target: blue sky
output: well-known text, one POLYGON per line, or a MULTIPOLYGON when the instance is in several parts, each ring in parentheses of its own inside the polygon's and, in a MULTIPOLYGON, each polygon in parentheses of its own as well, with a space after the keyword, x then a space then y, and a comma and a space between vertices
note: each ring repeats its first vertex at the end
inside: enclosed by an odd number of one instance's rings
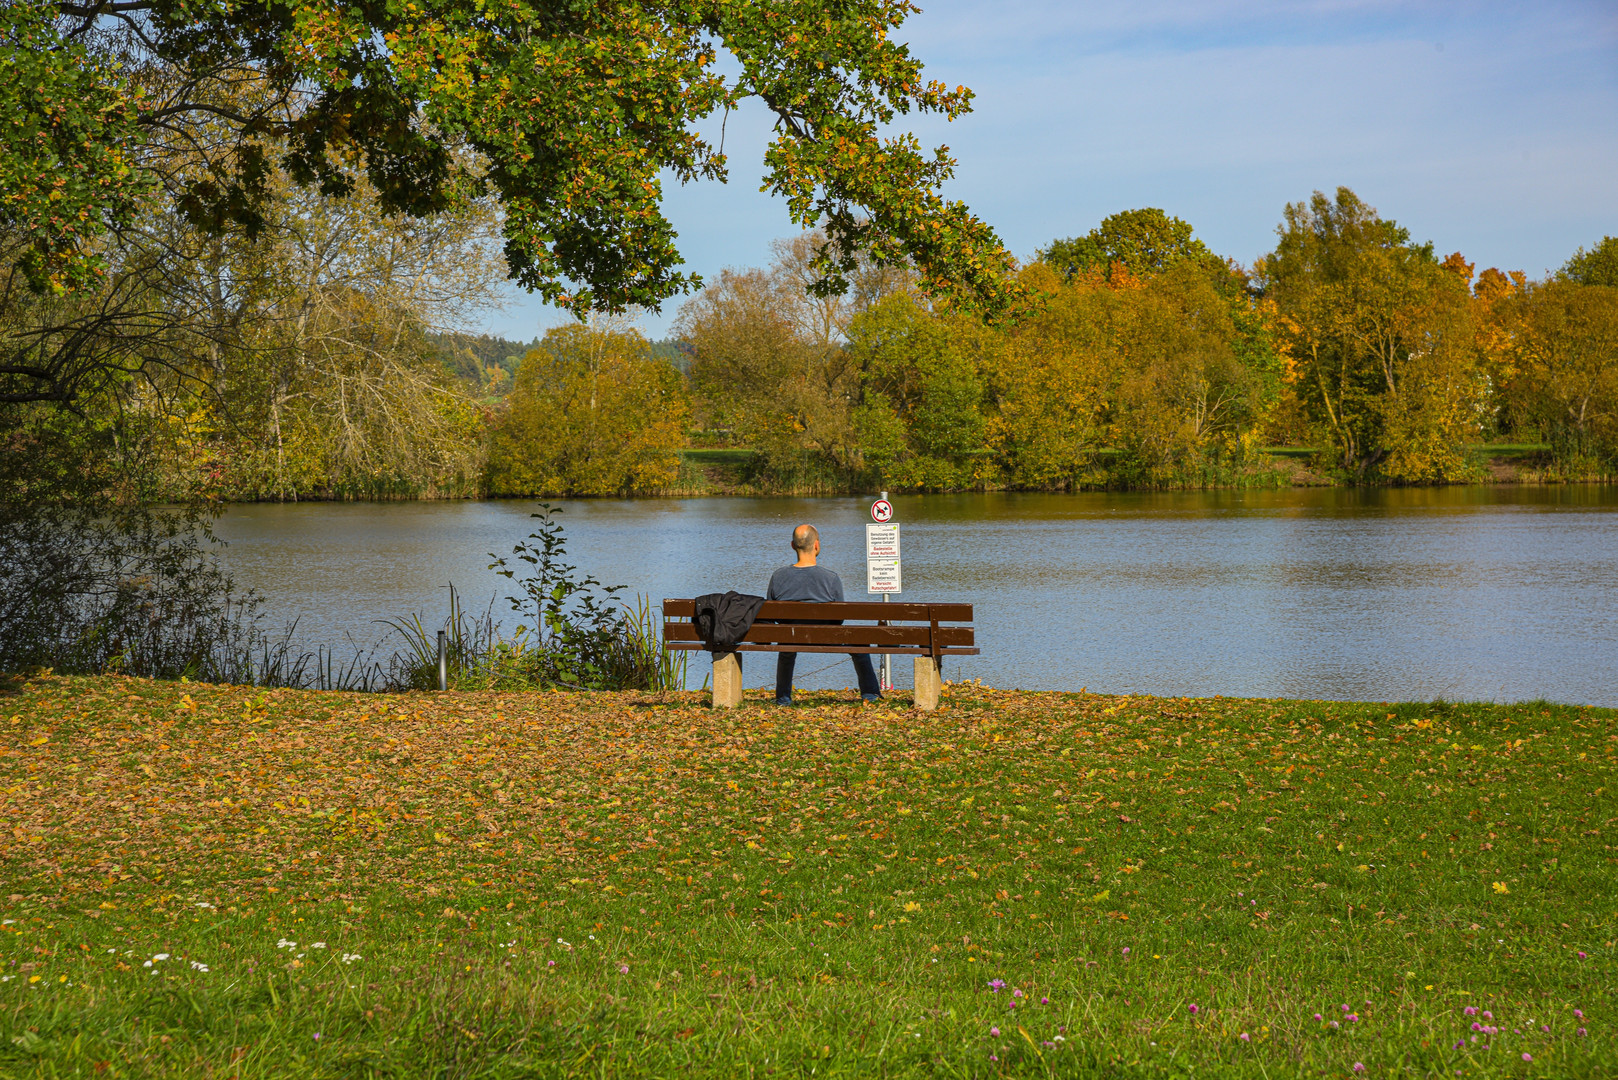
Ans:
MULTIPOLYGON (((927 145, 948 144, 959 165, 946 195, 965 200, 1021 258, 1057 237, 1081 234, 1118 210, 1155 205, 1190 222, 1212 249, 1247 264, 1272 247, 1284 204, 1344 184, 1444 254, 1457 250, 1479 264, 1543 275, 1581 246, 1618 232, 1618 0, 1541 0, 1531 3, 1358 0, 1142 0, 1084 3, 922 0, 925 9, 901 30, 933 78, 974 88, 974 112, 949 125, 927 118, 912 126, 927 145)), ((771 119, 757 106, 730 117, 726 132, 730 184, 668 185, 666 205, 689 269, 710 277, 722 268, 765 264, 771 239, 793 233, 781 203, 757 192, 771 119)), ((568 317, 515 293, 504 311, 488 313, 481 328, 525 340, 568 317)), ((654 338, 666 333, 681 301, 675 299, 640 324, 654 338)))

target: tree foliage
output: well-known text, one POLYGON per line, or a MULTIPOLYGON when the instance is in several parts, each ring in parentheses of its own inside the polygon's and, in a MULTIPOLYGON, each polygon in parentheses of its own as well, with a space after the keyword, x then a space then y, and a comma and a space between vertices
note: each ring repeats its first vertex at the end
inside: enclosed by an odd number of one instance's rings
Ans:
POLYGON ((310 492, 381 495, 414 492, 471 493, 479 488, 484 420, 467 386, 452 379, 426 337, 430 327, 463 325, 481 311, 500 278, 491 207, 472 203, 425 220, 386 216, 365 177, 356 177, 347 195, 321 196, 289 184, 269 207, 259 240, 239 245, 230 260, 214 260, 203 269, 208 289, 217 295, 248 266, 259 285, 242 299, 255 305, 238 348, 222 351, 207 378, 211 418, 220 431, 221 484, 241 496, 287 498, 310 492))
POLYGON ((849 353, 858 371, 860 403, 854 417, 863 458, 894 487, 945 490, 980 486, 989 476, 985 440, 984 385, 969 329, 959 318, 943 317, 909 295, 895 295, 861 314, 851 324, 849 353))
POLYGON ((1281 336, 1295 386, 1322 436, 1332 445, 1336 466, 1359 479, 1377 475, 1406 483, 1458 479, 1465 471, 1464 444, 1478 432, 1487 390, 1480 376, 1475 315, 1463 276, 1437 262, 1430 244, 1414 245, 1405 229, 1379 215, 1347 188, 1338 188, 1334 199, 1317 192, 1310 201, 1287 206, 1276 250, 1259 262, 1259 274, 1280 313, 1281 336))
POLYGON ((1519 423, 1532 426, 1550 442, 1561 470, 1576 475, 1594 472, 1609 474, 1618 468, 1618 286, 1578 284, 1564 278, 1529 286, 1507 300, 1500 315, 1510 337, 1510 365, 1506 391, 1508 405, 1519 423))
POLYGON ((1165 260, 1138 274, 1121 260, 1092 264, 1064 279, 1044 260, 1021 271, 1019 285, 1044 301, 1013 325, 993 326, 897 282, 868 289, 849 306, 841 347, 829 350, 790 311, 803 291, 779 263, 772 269, 729 273, 684 308, 681 325, 694 349, 693 388, 699 412, 730 428, 741 443, 763 450, 778 482, 791 487, 787 466, 813 460, 847 480, 907 490, 949 490, 993 486, 1060 488, 1108 484, 1164 485, 1230 482, 1251 465, 1258 431, 1279 396, 1282 367, 1274 345, 1274 306, 1251 294, 1242 275, 1214 256, 1165 260))
POLYGON ((19 183, 4 212, 28 253, 22 264, 37 282, 69 281, 94 259, 77 242, 118 220, 160 176, 170 201, 192 224, 212 231, 261 229, 277 170, 330 196, 350 192, 358 163, 384 211, 429 217, 487 192, 501 204, 506 262, 516 282, 578 312, 656 304, 691 287, 661 207, 664 180, 725 179, 728 165, 722 150, 694 131, 697 122, 757 98, 775 115, 778 130, 765 155, 765 188, 785 198, 793 222, 826 229, 816 266, 834 293, 865 251, 886 262, 911 260, 924 286, 997 310, 1006 301, 1005 256, 993 232, 962 205, 937 194, 954 167, 944 148, 928 154, 913 135, 889 133, 900 116, 916 111, 954 118, 969 110, 970 90, 923 79, 921 65, 894 33, 917 8, 907 0, 800 0, 766 6, 734 0, 675 5, 634 1, 534 6, 520 0, 424 0, 408 3, 294 3, 289 0, 25 0, 7 7, 0 38, 6 65, 23 78, 7 78, 0 176, 19 183), (176 137, 204 128, 205 141, 176 137), (722 53, 738 71, 722 74, 722 53))
POLYGON ((666 363, 651 358, 648 343, 639 333, 626 328, 573 325, 549 331, 540 345, 523 359, 504 412, 491 433, 487 489, 494 495, 620 495, 642 493, 669 486, 678 474, 678 449, 684 441, 685 400, 679 374, 666 363))
MULTIPOLYGON (((63 33, 56 20, 59 5, 41 0, 11 0, 0 9, 0 273, 21 275, 32 292, 56 294, 91 283, 102 266, 94 245, 110 230, 127 224, 137 213, 150 181, 140 173, 130 147, 140 138, 140 101, 132 88, 117 79, 81 33, 63 33)), ((24 357, 10 359, 10 367, 27 365, 24 357)), ((17 400, 15 390, 4 400, 17 400)))
POLYGON ((814 254, 825 242, 819 234, 808 234, 776 244, 774 261, 768 268, 726 272, 682 307, 675 329, 692 347, 691 383, 704 425, 762 453, 767 471, 779 478, 804 472, 841 477, 845 484, 861 463, 854 418, 861 391, 856 356, 846 347, 851 324, 865 311, 886 297, 914 290, 914 278, 903 270, 863 261, 850 273, 850 290, 839 296, 815 291, 814 254))
POLYGON ((1618 237, 1606 236, 1590 250, 1580 247, 1564 265, 1557 276, 1562 279, 1578 284, 1618 287, 1618 237))
POLYGON ((1109 275, 1115 264, 1138 276, 1161 272, 1178 263, 1186 261, 1223 268, 1223 263, 1201 241, 1192 237, 1192 225, 1157 208, 1143 208, 1110 215, 1086 235, 1055 241, 1039 253, 1039 257, 1065 278, 1095 270, 1109 275))

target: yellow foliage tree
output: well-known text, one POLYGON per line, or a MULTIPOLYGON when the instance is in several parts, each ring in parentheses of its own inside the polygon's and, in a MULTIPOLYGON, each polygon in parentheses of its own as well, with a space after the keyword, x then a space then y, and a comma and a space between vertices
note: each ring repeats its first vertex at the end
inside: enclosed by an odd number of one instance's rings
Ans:
POLYGON ((1478 431, 1487 407, 1488 386, 1480 370, 1476 314, 1463 275, 1471 270, 1461 259, 1440 266, 1429 245, 1412 245, 1407 231, 1379 215, 1345 187, 1332 200, 1317 191, 1310 202, 1288 205, 1277 250, 1260 261, 1259 272, 1279 309, 1283 345, 1299 377, 1297 387, 1340 469, 1362 480, 1374 475, 1397 482, 1425 483, 1459 478, 1467 470, 1462 448, 1478 431))
POLYGON ((572 325, 552 330, 522 361, 504 411, 491 434, 487 484, 492 495, 589 496, 644 494, 670 485, 678 474, 678 451, 684 442, 684 426, 688 410, 679 374, 668 364, 652 358, 648 342, 637 331, 609 326, 572 325))
MULTIPOLYGON (((1048 297, 1043 309, 985 353, 985 372, 988 394, 996 406, 988 420, 987 437, 1011 484, 1037 488, 1064 487, 1092 479, 1096 453, 1104 444, 1108 378, 1104 358, 1111 347, 1088 302, 1104 293, 1081 282, 1065 287, 1050 266, 1037 262, 1022 272, 1023 285, 1048 297)), ((1135 279, 1120 277, 1115 284, 1120 289, 1135 279)))
POLYGON ((1550 443, 1564 471, 1573 474, 1618 468, 1618 287, 1578 284, 1570 281, 1554 280, 1520 290, 1504 304, 1504 324, 1510 336, 1512 377, 1506 391, 1512 410, 1520 420, 1537 426, 1550 443))

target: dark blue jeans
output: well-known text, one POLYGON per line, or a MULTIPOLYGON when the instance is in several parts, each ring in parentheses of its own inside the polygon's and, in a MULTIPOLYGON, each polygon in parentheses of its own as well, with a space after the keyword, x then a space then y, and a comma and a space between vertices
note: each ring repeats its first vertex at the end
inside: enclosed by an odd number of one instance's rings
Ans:
MULTIPOLYGON (((867 700, 878 700, 881 696, 881 688, 870 654, 857 653, 849 655, 854 664, 861 696, 867 700)), ((790 702, 792 694, 792 679, 798 653, 783 652, 777 654, 776 697, 777 702, 790 702)))

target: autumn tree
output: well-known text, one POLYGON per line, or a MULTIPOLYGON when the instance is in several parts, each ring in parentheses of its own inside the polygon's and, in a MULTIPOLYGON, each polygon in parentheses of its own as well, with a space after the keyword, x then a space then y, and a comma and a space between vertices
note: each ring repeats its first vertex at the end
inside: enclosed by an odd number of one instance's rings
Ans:
POLYGON ((1431 245, 1413 245, 1406 230, 1380 216, 1347 188, 1339 188, 1334 199, 1317 192, 1309 202, 1287 205, 1276 250, 1260 261, 1257 272, 1280 315, 1281 341, 1296 374, 1298 388, 1341 470, 1359 479, 1381 476, 1402 482, 1430 482, 1458 477, 1464 470, 1463 443, 1477 432, 1486 388, 1478 376, 1475 326, 1464 280, 1436 260, 1431 245))
POLYGON ((923 286, 995 309, 1005 300, 1004 254, 992 231, 961 205, 937 194, 954 166, 944 149, 928 153, 914 136, 892 131, 895 120, 913 111, 955 118, 970 109, 971 91, 928 80, 897 32, 916 7, 903 0, 805 0, 763 6, 731 0, 695 6, 631 3, 533 7, 515 0, 431 0, 399 6, 343 2, 313 6, 281 0, 17 0, 5 7, 0 39, 9 69, 27 73, 0 91, 4 115, 25 118, 0 134, 0 175, 18 185, 0 223, 18 237, 18 264, 38 288, 67 288, 95 273, 102 257, 86 242, 115 229, 155 184, 194 224, 258 229, 275 165, 326 195, 346 193, 357 161, 387 211, 430 217, 470 196, 492 193, 502 207, 506 262, 516 283, 580 312, 655 304, 698 283, 685 272, 661 206, 665 176, 683 182, 727 178, 726 155, 693 129, 697 122, 756 98, 776 117, 778 132, 765 153, 766 188, 784 199, 793 222, 826 229, 816 266, 830 291, 839 291, 861 252, 917 266, 923 286), (183 146, 171 134, 207 126, 208 139, 183 146))
MULTIPOLYGON (((1095 317, 1093 290, 1069 287, 1048 264, 1040 261, 1022 271, 1024 285, 1049 297, 1039 312, 989 341, 982 364, 987 406, 986 441, 994 452, 1003 481, 1019 488, 1054 489, 1105 484, 1096 456, 1107 444, 1107 416, 1112 377, 1109 362, 1113 355, 1104 322, 1095 317)), ((1109 286, 1098 274, 1094 280, 1097 288, 1109 286)), ((1116 284, 1122 287, 1127 277, 1121 274, 1116 284)))
POLYGON ((1590 250, 1580 247, 1559 271, 1557 278, 1578 284, 1618 287, 1618 237, 1606 236, 1590 250))
POLYGON ((885 483, 901 489, 948 490, 978 486, 989 478, 983 381, 974 346, 977 329, 961 317, 931 310, 915 297, 896 294, 862 313, 850 324, 848 352, 858 372, 860 399, 853 416, 863 463, 875 468, 885 483))
POLYGON ((1110 215, 1086 235, 1054 241, 1039 252, 1039 258, 1067 280, 1092 269, 1109 275, 1114 264, 1137 276, 1154 274, 1184 261, 1221 268, 1225 264, 1198 239, 1194 238, 1192 225, 1157 208, 1143 208, 1110 215))
POLYGON ((428 343, 428 330, 467 325, 489 307, 501 279, 493 208, 485 203, 469 203, 426 220, 385 215, 366 177, 358 176, 344 196, 323 196, 284 183, 281 197, 268 208, 260 240, 234 246, 234 259, 198 268, 206 289, 223 293, 224 282, 251 266, 260 283, 250 297, 257 308, 240 346, 210 374, 207 401, 227 456, 224 481, 233 493, 281 499, 311 492, 391 494, 466 493, 478 490, 483 462, 484 422, 466 387, 451 377, 428 343))
POLYGON ((1609 474, 1618 467, 1618 286, 1580 284, 1572 280, 1556 279, 1522 288, 1503 304, 1503 324, 1510 337, 1512 376, 1506 388, 1507 403, 1521 421, 1535 426, 1551 445, 1561 471, 1574 477, 1592 472, 1609 474))
POLYGON ((1123 464, 1147 484, 1210 482, 1218 478, 1220 468, 1240 463, 1245 451, 1243 436, 1255 428, 1276 391, 1279 366, 1272 352, 1246 338, 1231 310, 1202 267, 1183 261, 1148 279, 1140 289, 1095 294, 1116 298, 1110 316, 1112 339, 1118 354, 1110 415, 1110 442, 1125 453, 1123 464))
POLYGON ((840 348, 824 346, 801 335, 801 325, 792 315, 798 301, 787 285, 763 268, 726 272, 682 307, 675 331, 692 346, 691 385, 706 429, 727 433, 734 442, 762 454, 764 469, 779 480, 797 476, 821 463, 836 469, 846 466, 852 442, 850 420, 852 385, 840 348))
POLYGON ((494 495, 631 495, 669 486, 678 474, 678 449, 683 444, 686 407, 679 374, 665 362, 651 358, 649 343, 634 329, 609 323, 605 326, 571 325, 551 330, 522 361, 503 413, 491 434, 488 489, 494 495))
POLYGON ((841 483, 862 464, 853 415, 861 394, 857 360, 845 346, 859 314, 889 296, 916 293, 915 277, 904 268, 857 260, 846 293, 828 294, 815 288, 813 259, 824 238, 812 233, 777 242, 770 267, 726 272, 682 306, 675 330, 692 347, 691 383, 703 424, 723 431, 763 455, 765 469, 777 483, 818 484, 837 477, 841 483))

